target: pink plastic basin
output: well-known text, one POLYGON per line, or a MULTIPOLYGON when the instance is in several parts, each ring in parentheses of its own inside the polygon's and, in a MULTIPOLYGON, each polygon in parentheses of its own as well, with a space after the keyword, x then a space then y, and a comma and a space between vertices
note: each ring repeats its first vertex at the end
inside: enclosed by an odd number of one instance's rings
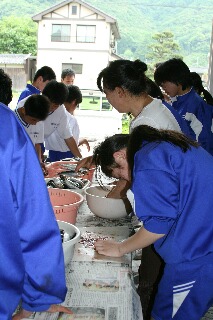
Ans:
POLYGON ((78 210, 80 206, 83 202, 84 201, 84 197, 80 194, 73 191, 69 190, 54 188, 48 188, 51 204, 52 204, 55 215, 57 220, 64 221, 75 225, 77 216, 78 210))

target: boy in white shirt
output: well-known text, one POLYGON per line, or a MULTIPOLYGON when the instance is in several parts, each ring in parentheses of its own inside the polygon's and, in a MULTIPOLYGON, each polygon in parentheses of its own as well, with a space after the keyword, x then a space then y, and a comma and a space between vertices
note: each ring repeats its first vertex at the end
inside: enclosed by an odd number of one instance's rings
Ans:
MULTIPOLYGON (((76 148, 76 143, 74 139, 67 120, 66 110, 63 104, 66 99, 68 95, 68 90, 66 85, 55 80, 51 80, 45 87, 42 94, 49 98, 50 102, 50 112, 48 116, 44 122, 44 134, 45 150, 42 146, 42 152, 50 149, 48 142, 48 137, 55 131, 57 131, 59 135, 65 142, 71 152, 75 153, 77 157, 81 157, 81 155, 77 147, 76 148)), ((28 97, 19 102, 17 109, 24 105, 25 102, 28 97)))
MULTIPOLYGON (((79 151, 78 146, 83 145, 81 144, 86 144, 88 151, 91 149, 87 140, 83 138, 79 139, 80 132, 79 127, 77 120, 73 115, 74 111, 78 105, 78 104, 82 102, 82 95, 80 90, 77 86, 71 85, 67 86, 69 93, 64 105, 66 109, 66 115, 69 127, 70 131, 71 130, 74 141, 73 142, 73 147, 79 151)), ((51 162, 60 160, 66 158, 70 158, 78 156, 76 152, 72 152, 68 147, 64 140, 61 137, 58 130, 55 130, 51 135, 46 138, 45 142, 48 147, 49 151, 49 158, 51 162)))
POLYGON ((40 95, 34 94, 24 99, 24 104, 14 111, 17 117, 25 129, 29 136, 32 142, 35 147, 39 160, 43 169, 45 170, 42 162, 42 158, 40 144, 43 143, 44 137, 44 126, 43 122, 48 116, 50 109, 50 103, 49 99, 45 96, 40 95))

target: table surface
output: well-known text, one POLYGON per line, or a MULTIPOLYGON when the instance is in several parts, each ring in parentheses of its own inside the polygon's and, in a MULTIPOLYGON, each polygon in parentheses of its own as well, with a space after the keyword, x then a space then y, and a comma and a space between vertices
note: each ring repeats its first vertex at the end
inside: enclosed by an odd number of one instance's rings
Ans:
MULTIPOLYGON (((71 263, 66 266, 66 280, 68 291, 63 305, 70 307, 74 314, 70 315, 61 314, 35 313, 31 319, 48 320, 129 320, 143 320, 140 299, 136 291, 132 273, 132 255, 128 254, 120 258, 107 257, 99 254, 95 251, 93 247, 86 247, 80 241, 75 247, 74 254, 71 263)), ((121 241, 129 236, 132 230, 132 220, 129 216, 118 220, 110 220, 97 217, 90 211, 85 200, 79 208, 77 218, 76 225, 81 231, 82 235, 90 233, 95 236, 109 237, 117 241, 121 241)))

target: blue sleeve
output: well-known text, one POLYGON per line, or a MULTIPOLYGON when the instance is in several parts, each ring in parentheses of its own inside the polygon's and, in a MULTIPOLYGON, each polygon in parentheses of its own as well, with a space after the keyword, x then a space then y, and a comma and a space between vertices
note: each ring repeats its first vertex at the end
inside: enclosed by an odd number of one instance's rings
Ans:
POLYGON ((143 170, 135 172, 132 188, 134 194, 135 204, 135 211, 138 218, 142 221, 144 226, 148 231, 159 234, 165 234, 170 230, 171 226, 176 218, 178 210, 178 205, 179 185, 177 181, 176 177, 167 172, 158 170, 151 170, 143 170))
POLYGON ((20 95, 17 103, 18 105, 19 101, 20 101, 29 96, 30 94, 31 96, 31 94, 29 90, 24 90, 20 95))
POLYGON ((4 177, 3 183, 4 187, 0 189, 0 198, 5 197, 4 206, 0 209, 2 216, 7 214, 6 224, 10 221, 11 228, 4 229, 4 237, 2 234, 0 239, 10 239, 8 246, 3 249, 5 254, 4 265, 0 271, 7 273, 6 269, 10 270, 14 273, 14 277, 12 281, 7 279, 5 286, 5 290, 9 288, 12 282, 17 291, 21 288, 22 296, 22 305, 26 310, 33 311, 42 311, 48 309, 51 304, 55 304, 63 302, 66 294, 65 271, 62 244, 59 230, 49 198, 48 191, 46 187, 40 165, 33 145, 23 128, 20 125, 12 114, 11 119, 11 125, 7 121, 8 130, 8 134, 1 139, 1 153, 4 149, 4 158, 2 162, 1 171, 1 177, 4 177), (11 246, 11 239, 15 242, 11 246), (9 257, 10 253, 13 259, 9 257))

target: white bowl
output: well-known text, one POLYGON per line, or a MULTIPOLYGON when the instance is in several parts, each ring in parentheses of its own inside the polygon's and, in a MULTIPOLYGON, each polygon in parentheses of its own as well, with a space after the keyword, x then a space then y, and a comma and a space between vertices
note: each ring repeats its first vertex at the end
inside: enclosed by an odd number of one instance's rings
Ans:
POLYGON ((72 224, 65 222, 57 220, 59 228, 64 230, 67 235, 68 233, 70 237, 74 237, 73 238, 69 240, 62 243, 64 255, 65 265, 66 265, 71 262, 74 252, 74 248, 76 243, 79 241, 81 236, 80 231, 77 227, 72 224))
POLYGON ((127 216, 127 212, 123 199, 106 198, 106 194, 107 195, 109 191, 113 186, 106 186, 108 190, 108 191, 104 189, 100 186, 92 186, 85 189, 87 204, 92 213, 102 218, 113 219, 118 219, 127 216))

